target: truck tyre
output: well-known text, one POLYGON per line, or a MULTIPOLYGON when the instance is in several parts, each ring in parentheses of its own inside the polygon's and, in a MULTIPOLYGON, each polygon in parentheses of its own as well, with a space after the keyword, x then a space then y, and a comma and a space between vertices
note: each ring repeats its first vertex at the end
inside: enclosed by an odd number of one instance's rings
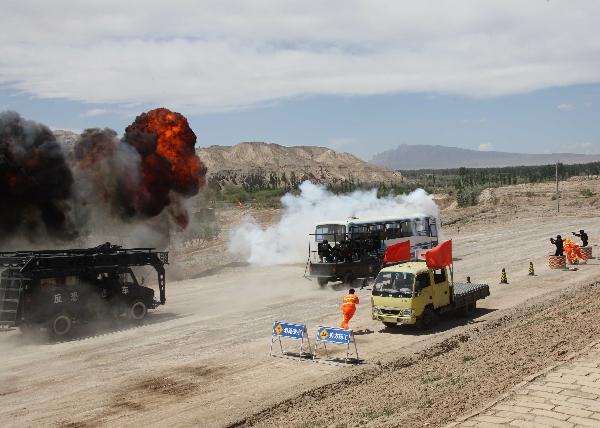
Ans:
POLYGON ((436 321, 437 315, 431 308, 427 307, 424 310, 421 316, 416 320, 416 325, 419 330, 428 330, 434 325, 436 321))
POLYGON ((352 274, 353 273, 346 273, 343 278, 343 283, 350 285, 352 285, 354 278, 352 274))
POLYGON ((147 313, 147 307, 144 301, 140 299, 135 299, 131 304, 127 313, 128 315, 128 319, 134 322, 140 322, 146 317, 147 313))
POLYGON ((72 321, 70 317, 65 312, 61 312, 54 315, 51 319, 49 325, 49 330, 51 335, 56 338, 61 338, 67 336, 70 332, 72 328, 72 321))
POLYGON ((320 277, 318 277, 317 280, 318 285, 321 287, 322 287, 326 286, 328 282, 328 278, 320 277))

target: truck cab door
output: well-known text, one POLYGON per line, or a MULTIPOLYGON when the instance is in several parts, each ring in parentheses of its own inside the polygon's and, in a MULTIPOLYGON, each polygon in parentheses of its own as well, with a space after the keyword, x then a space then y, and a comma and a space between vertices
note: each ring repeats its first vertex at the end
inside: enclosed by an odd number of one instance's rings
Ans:
POLYGON ((439 269, 437 270, 432 270, 430 271, 433 276, 433 297, 434 307, 437 308, 449 305, 450 303, 450 293, 446 269, 439 269))
POLYGON ((416 316, 420 316, 426 306, 433 303, 433 289, 431 281, 430 273, 426 272, 418 273, 415 280, 415 296, 413 300, 413 309, 415 312, 416 316))

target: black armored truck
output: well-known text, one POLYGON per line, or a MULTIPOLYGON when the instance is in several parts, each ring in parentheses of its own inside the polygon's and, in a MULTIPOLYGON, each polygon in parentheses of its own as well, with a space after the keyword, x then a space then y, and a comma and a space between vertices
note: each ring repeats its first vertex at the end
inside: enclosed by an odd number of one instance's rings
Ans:
POLYGON ((107 243, 93 248, 61 250, 0 252, 0 326, 11 327, 17 326, 23 331, 46 328, 53 337, 66 337, 72 330, 73 324, 98 319, 113 318, 139 322, 145 318, 149 309, 165 304, 165 266, 168 262, 168 252, 157 252, 152 248, 125 248, 107 243), (139 283, 131 267, 151 266, 157 272, 159 297, 157 301, 154 289, 139 283))

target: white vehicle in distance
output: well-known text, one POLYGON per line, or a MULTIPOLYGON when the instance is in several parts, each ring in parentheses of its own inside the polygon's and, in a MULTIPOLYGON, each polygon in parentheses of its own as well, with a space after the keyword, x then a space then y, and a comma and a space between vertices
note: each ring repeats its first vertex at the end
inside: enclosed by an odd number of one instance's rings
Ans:
POLYGON ((363 279, 375 277, 383 265, 385 250, 388 246, 410 240, 411 258, 416 260, 422 251, 432 248, 438 244, 438 225, 436 217, 419 216, 409 217, 350 218, 339 221, 325 221, 316 225, 314 233, 310 234, 311 238, 309 249, 309 276, 317 278, 319 285, 323 286, 330 282, 341 280, 346 283, 350 283, 356 279, 363 279))

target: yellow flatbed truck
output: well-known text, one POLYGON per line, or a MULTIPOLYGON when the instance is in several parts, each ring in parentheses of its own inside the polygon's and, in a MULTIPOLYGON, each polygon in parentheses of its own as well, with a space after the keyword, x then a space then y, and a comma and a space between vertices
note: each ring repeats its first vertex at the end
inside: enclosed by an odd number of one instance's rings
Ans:
POLYGON ((416 324, 418 328, 427 329, 435 323, 439 315, 452 312, 461 312, 466 315, 475 310, 477 301, 490 295, 489 286, 485 284, 455 283, 448 278, 448 273, 445 268, 436 270, 428 268, 424 261, 417 261, 398 264, 384 268, 378 274, 373 285, 371 301, 373 319, 378 320, 388 327, 404 324, 416 324))

